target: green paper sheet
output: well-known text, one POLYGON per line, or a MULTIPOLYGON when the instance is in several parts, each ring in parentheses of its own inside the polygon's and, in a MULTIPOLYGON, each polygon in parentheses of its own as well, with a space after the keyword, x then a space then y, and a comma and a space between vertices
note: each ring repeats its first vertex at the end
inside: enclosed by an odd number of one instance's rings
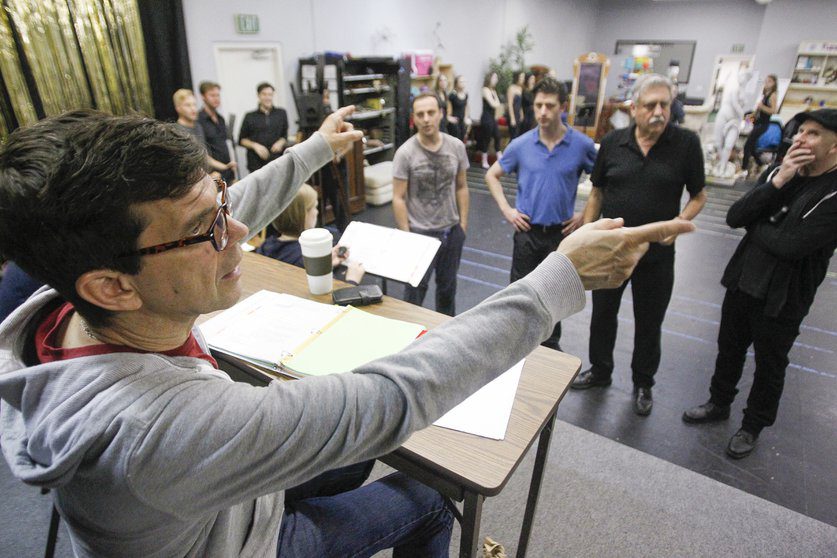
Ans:
POLYGON ((282 363, 283 367, 302 375, 317 376, 334 373, 347 372, 372 360, 398 352, 414 340, 424 331, 423 327, 417 324, 377 316, 352 307, 350 310, 314 339, 303 347, 300 352, 282 363))

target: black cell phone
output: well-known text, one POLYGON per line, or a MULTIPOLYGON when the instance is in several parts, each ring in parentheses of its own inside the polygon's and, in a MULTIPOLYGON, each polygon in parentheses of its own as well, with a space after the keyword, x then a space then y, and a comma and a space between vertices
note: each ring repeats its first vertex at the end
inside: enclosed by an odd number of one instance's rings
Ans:
POLYGON ((338 289, 333 291, 333 302, 338 305, 348 305, 361 306, 382 302, 383 293, 378 285, 360 285, 356 286, 338 289))

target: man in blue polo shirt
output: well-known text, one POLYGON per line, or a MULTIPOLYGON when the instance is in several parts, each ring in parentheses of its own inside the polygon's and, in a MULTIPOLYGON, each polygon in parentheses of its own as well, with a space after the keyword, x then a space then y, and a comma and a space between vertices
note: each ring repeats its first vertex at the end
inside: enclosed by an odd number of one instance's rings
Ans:
MULTIPOLYGON (((582 215, 573 213, 578 183, 582 171, 591 172, 596 158, 595 146, 590 138, 568 127, 562 122, 561 115, 566 109, 568 98, 565 87, 554 79, 546 77, 533 88, 535 115, 539 126, 511 141, 500 159, 486 172, 485 181, 502 214, 515 228, 510 282, 514 282, 535 269, 563 240, 581 224, 582 215), (515 207, 511 207, 503 192, 500 177, 510 173, 517 173, 518 185, 515 207)), ((561 325, 558 321, 550 338, 543 342, 544 346, 560 350, 561 325)))

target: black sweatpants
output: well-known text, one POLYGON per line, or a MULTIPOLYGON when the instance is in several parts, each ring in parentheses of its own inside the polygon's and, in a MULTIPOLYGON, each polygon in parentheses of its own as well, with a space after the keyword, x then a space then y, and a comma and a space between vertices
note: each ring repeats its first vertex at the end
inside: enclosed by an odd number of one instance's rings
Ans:
POLYGON ((592 290, 592 312, 589 343, 589 356, 593 374, 599 378, 611 377, 614 367, 613 355, 618 325, 618 313, 623 292, 630 282, 632 291, 635 328, 634 346, 631 364, 633 383, 635 387, 652 387, 661 357, 661 328, 672 293, 674 278, 674 252, 658 255, 650 262, 647 257, 640 260, 631 277, 618 288, 592 290))
POLYGON ((718 338, 718 354, 710 388, 710 400, 717 405, 730 406, 738 392, 737 385, 741 377, 748 347, 753 344, 755 356, 755 370, 753 382, 744 412, 742 427, 749 432, 758 435, 763 428, 774 424, 784 385, 785 372, 789 362, 788 355, 798 334, 802 318, 768 317, 764 315, 765 300, 757 299, 739 291, 728 290, 723 303, 721 321, 718 338))

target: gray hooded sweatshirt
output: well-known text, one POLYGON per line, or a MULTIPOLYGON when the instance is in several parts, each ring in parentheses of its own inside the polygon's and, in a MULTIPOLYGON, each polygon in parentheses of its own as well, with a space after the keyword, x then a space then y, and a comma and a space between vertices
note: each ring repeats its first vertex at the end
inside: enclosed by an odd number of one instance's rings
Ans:
MULTIPOLYGON (((41 364, 23 361, 41 310, 61 301, 57 292, 43 288, 0 325, 0 445, 13 474, 28 484, 52 488, 56 504, 69 529, 74 552, 79 556, 161 557, 186 556, 275 556, 278 532, 283 512, 283 491, 325 471, 392 452, 415 431, 424 427, 519 360, 549 335, 555 322, 584 307, 583 287, 568 258, 554 253, 529 276, 419 339, 402 352, 361 366, 352 373, 285 382, 275 381, 263 388, 236 383, 201 359, 136 353, 116 353, 41 364)), ((301 182, 332 155, 325 141, 317 136, 230 189, 235 215, 257 231, 290 200, 301 182)), ((194 334, 207 349, 197 328, 194 334)))

